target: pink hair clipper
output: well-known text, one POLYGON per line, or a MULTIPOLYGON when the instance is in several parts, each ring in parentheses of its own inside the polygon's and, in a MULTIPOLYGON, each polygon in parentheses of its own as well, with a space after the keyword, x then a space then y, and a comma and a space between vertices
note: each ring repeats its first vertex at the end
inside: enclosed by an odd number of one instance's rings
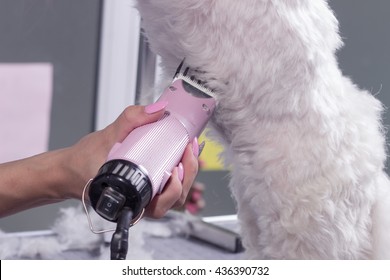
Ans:
POLYGON ((89 189, 89 194, 91 205, 99 215, 108 220, 119 223, 125 209, 133 217, 138 217, 142 215, 144 209, 157 193, 161 193, 173 170, 180 162, 187 144, 200 135, 211 116, 216 105, 213 93, 200 82, 189 75, 191 71, 188 67, 181 72, 184 60, 177 70, 172 83, 160 96, 159 101, 167 101, 166 111, 162 118, 156 122, 139 127, 132 131, 122 143, 115 144, 109 154, 107 160, 91 183, 89 189))

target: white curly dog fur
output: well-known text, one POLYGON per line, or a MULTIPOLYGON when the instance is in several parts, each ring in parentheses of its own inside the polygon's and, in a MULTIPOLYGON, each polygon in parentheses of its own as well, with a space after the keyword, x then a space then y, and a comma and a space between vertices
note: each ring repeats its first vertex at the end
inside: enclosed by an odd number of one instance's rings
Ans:
POLYGON ((143 20, 142 24, 152 48, 162 59, 163 72, 168 83, 183 57, 190 66, 204 71, 198 78, 208 81, 208 86, 216 90, 219 106, 211 122, 226 147, 225 161, 231 166, 231 180, 230 187, 237 204, 238 217, 242 228, 242 235, 248 258, 275 259, 357 259, 390 258, 390 182, 384 171, 386 156, 384 131, 381 125, 382 104, 369 93, 356 87, 339 69, 335 53, 342 45, 338 30, 338 23, 326 0, 139 0, 137 6, 143 20))

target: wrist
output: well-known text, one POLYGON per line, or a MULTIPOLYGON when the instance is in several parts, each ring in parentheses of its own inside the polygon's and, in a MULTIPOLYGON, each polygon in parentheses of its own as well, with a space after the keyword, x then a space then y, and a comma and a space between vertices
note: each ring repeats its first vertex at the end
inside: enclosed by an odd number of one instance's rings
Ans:
POLYGON ((36 186, 35 193, 47 201, 51 201, 55 202, 72 198, 81 198, 81 192, 84 181, 83 179, 74 167, 78 165, 74 161, 74 156, 70 147, 62 149, 51 151, 41 154, 31 158, 31 162, 29 164, 31 176, 37 177, 36 182, 32 183, 32 186, 36 186))
POLYGON ((55 201, 68 199, 73 197, 71 192, 69 190, 69 178, 71 178, 71 171, 67 165, 68 152, 68 148, 47 152, 32 158, 32 168, 35 168, 34 173, 37 174, 41 181, 41 185, 37 183, 37 193, 40 193, 40 195, 48 200, 52 200, 55 201))
POLYGON ((53 159, 53 165, 52 170, 53 174, 52 178, 52 184, 55 184, 54 188, 56 193, 55 194, 58 198, 63 199, 81 199, 82 192, 83 188, 90 178, 85 173, 85 168, 86 162, 83 161, 84 157, 74 152, 72 147, 68 148, 62 149, 54 152, 53 159))

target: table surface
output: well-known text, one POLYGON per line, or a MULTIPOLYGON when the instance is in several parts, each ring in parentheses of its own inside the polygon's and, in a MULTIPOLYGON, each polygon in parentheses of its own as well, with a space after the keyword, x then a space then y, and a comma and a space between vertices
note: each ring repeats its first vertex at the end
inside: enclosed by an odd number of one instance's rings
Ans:
MULTIPOLYGON (((218 260, 243 259, 244 252, 234 253, 197 239, 180 235, 174 235, 166 237, 155 235, 143 237, 142 250, 149 253, 148 258, 160 260, 203 260, 218 260)), ((47 255, 37 252, 34 256, 22 254, 15 256, 4 257, 2 253, 4 259, 60 259, 77 260, 92 259, 109 259, 109 249, 110 243, 102 239, 101 244, 89 250, 84 248, 67 250, 54 254, 47 255)), ((0 236, 0 243, 7 244, 7 237, 9 240, 17 238, 20 242, 33 240, 35 238, 46 239, 48 244, 57 238, 54 232, 48 231, 34 231, 36 232, 10 233, 0 236)), ((236 217, 232 216, 221 216, 205 218, 204 220, 211 223, 236 232, 238 229, 236 217)), ((129 245, 129 252, 133 249, 131 242, 129 245)), ((140 250, 139 246, 135 250, 140 250)), ((162 222, 152 222, 155 223, 164 223, 162 222)), ((131 257, 138 258, 136 255, 131 257)))

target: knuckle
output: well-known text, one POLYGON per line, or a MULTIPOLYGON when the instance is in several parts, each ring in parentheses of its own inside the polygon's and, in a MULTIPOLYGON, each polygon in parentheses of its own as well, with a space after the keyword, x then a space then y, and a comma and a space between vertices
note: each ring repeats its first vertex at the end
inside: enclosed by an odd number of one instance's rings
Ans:
POLYGON ((159 219, 164 217, 167 211, 166 210, 161 208, 157 208, 157 210, 156 208, 152 215, 153 217, 159 219))
POLYGON ((129 106, 123 110, 123 115, 126 121, 131 122, 137 121, 135 120, 138 119, 134 116, 136 116, 135 111, 136 113, 139 109, 139 106, 129 106))
POLYGON ((186 197, 183 196, 176 202, 176 206, 180 207, 184 206, 186 201, 186 197))

